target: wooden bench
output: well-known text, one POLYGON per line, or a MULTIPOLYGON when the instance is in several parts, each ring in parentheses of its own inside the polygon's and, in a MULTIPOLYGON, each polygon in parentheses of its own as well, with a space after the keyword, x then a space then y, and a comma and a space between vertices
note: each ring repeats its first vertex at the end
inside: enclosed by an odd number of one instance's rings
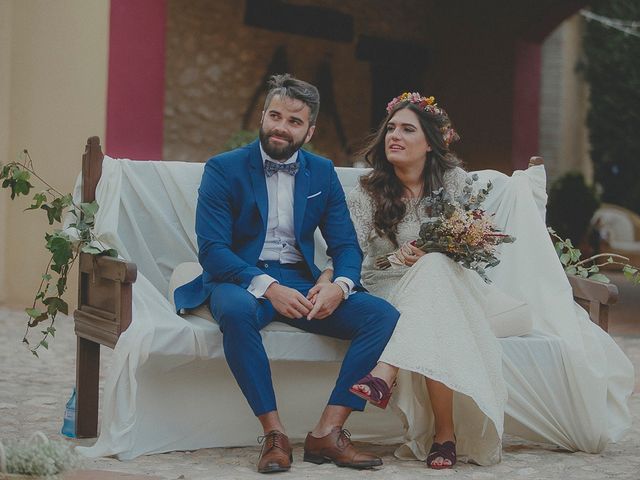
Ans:
MULTIPOLYGON (((77 349, 76 381, 77 391, 77 418, 76 425, 78 437, 97 437, 98 422, 99 394, 98 386, 100 362, 100 344, 114 349, 121 334, 128 328, 132 321, 132 285, 136 281, 137 269, 134 263, 107 257, 96 257, 81 253, 80 260, 78 307, 74 314, 77 349)), ((617 286, 571 276, 569 279, 576 301, 587 309, 591 320, 606 331, 608 327, 608 316, 609 306, 617 301, 617 286)), ((103 156, 98 136, 88 139, 82 162, 82 202, 89 202, 95 200, 96 187, 101 177, 103 156)))

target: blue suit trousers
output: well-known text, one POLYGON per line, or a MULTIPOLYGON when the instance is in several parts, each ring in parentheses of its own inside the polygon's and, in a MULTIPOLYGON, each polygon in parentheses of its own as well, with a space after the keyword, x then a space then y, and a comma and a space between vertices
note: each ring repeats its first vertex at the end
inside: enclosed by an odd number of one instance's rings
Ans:
MULTIPOLYGON (((327 404, 347 407, 359 411, 363 410, 366 402, 348 391, 349 387, 369 372, 375 365, 392 334, 400 313, 387 301, 364 292, 356 292, 340 304, 333 314, 323 320, 289 319, 279 314, 267 299, 257 299, 245 289, 235 284, 220 283, 211 291, 210 308, 222 331, 225 356, 232 372, 256 417, 277 409, 269 362, 262 341, 260 330, 273 321, 279 321, 309 332, 352 341, 343 361, 335 387, 327 404)), ((315 282, 305 263, 291 264, 280 264, 276 262, 260 262, 260 268, 283 285, 297 290, 305 296, 315 282)))

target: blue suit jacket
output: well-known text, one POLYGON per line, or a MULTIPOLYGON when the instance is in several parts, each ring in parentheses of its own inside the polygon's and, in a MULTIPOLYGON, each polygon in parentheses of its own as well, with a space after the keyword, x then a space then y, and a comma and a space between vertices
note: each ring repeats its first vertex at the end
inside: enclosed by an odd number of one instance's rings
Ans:
MULTIPOLYGON (((217 283, 233 283, 247 289, 254 276, 266 273, 256 266, 265 241, 268 216, 268 195, 259 142, 256 141, 241 148, 215 156, 208 161, 205 167, 199 191, 196 215, 196 230, 199 252, 199 261, 205 273, 175 290, 174 298, 177 309, 193 308, 205 302, 217 283)), ((314 263, 314 231, 319 227, 328 246, 328 255, 333 259, 334 277, 343 276, 351 279, 359 287, 362 255, 346 203, 343 190, 331 161, 300 149, 298 156, 300 168, 295 178, 294 197, 294 229, 297 246, 315 279, 322 273, 314 263)))

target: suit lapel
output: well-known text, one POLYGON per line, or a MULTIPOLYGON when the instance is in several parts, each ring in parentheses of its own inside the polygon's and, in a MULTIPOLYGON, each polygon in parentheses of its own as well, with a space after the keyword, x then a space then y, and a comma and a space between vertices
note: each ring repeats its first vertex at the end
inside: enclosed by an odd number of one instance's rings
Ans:
POLYGON ((259 141, 255 141, 251 146, 251 150, 249 162, 250 172, 250 176, 257 206, 262 219, 263 228, 266 233, 268 216, 268 197, 262 157, 261 156, 259 145, 259 141))
POLYGON ((303 151, 301 149, 298 154, 298 160, 300 163, 300 168, 295 177, 294 198, 294 230, 295 236, 298 240, 305 212, 310 183, 310 174, 307 168, 307 162, 303 151))

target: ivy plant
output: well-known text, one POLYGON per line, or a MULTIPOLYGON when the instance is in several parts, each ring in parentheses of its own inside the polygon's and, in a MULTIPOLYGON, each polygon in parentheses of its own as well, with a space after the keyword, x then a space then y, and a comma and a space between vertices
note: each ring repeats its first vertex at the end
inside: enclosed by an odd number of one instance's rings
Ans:
POLYGON ((76 203, 70 193, 64 194, 53 187, 37 174, 28 151, 24 150, 16 161, 3 165, 0 171, 1 188, 8 189, 12 200, 21 196, 28 196, 36 187, 30 182, 36 178, 44 188, 33 195, 31 204, 25 211, 41 210, 45 212, 49 225, 62 224, 66 214, 70 214, 73 221, 67 226, 76 230, 77 236, 72 237, 59 227, 45 234, 45 248, 51 255, 41 279, 33 301, 30 307, 25 308, 27 319, 26 330, 22 341, 36 358, 40 348, 48 349, 50 339, 56 336, 55 320, 58 313, 69 315, 68 303, 62 298, 67 288, 68 276, 71 269, 81 252, 97 255, 105 255, 117 257, 117 251, 104 246, 95 238, 93 231, 98 205, 95 201, 88 203, 76 203), (40 334, 35 341, 31 336, 32 330, 38 328, 40 334))
POLYGON ((629 258, 617 254, 609 253, 601 253, 581 260, 582 251, 573 245, 571 239, 564 239, 560 236, 550 227, 547 228, 554 241, 554 245, 557 253, 566 273, 570 275, 578 276, 605 283, 610 283, 610 279, 600 271, 603 266, 617 266, 621 269, 626 279, 635 284, 640 284, 640 270, 639 268, 629 264, 629 258))
MULTIPOLYGON (((640 213, 640 137, 640 70, 640 38, 606 26, 596 21, 588 21, 585 26, 583 38, 584 58, 579 67, 589 85, 590 95, 587 121, 594 173, 594 181, 602 187, 602 201, 622 206, 640 213)), ((590 10, 596 14, 633 25, 640 19, 640 2, 636 0, 610 0, 590 3, 590 10)))

